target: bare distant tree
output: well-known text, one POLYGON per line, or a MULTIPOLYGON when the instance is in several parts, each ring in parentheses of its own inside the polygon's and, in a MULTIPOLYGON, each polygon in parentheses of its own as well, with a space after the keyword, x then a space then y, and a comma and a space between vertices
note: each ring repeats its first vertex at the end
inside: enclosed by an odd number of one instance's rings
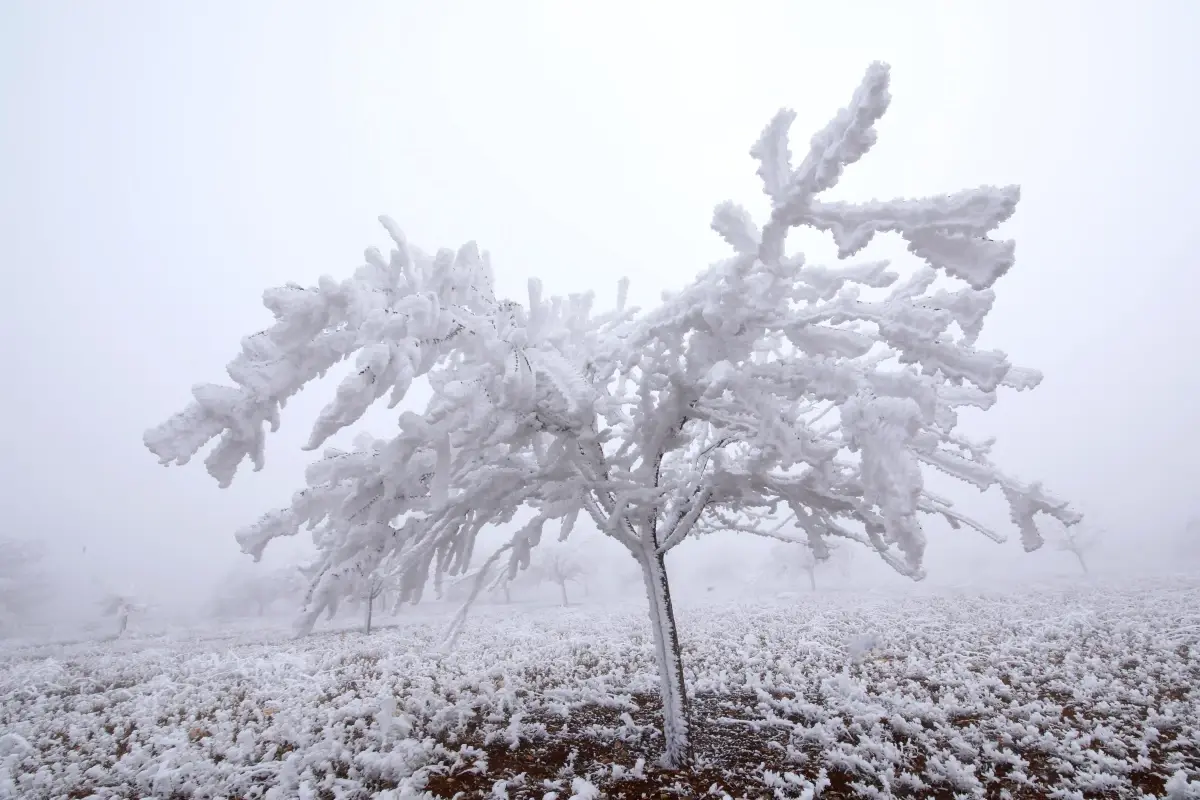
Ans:
POLYGON ((533 578, 555 583, 559 587, 563 606, 568 606, 567 582, 579 582, 585 586, 586 570, 582 562, 575 553, 563 547, 548 547, 540 555, 533 567, 533 578))
POLYGON ((262 569, 241 569, 226 576, 216 589, 212 603, 212 612, 219 618, 225 619, 250 614, 261 618, 274 606, 282 602, 297 607, 301 604, 306 585, 303 575, 293 566, 270 571, 262 569))
POLYGON ((1071 553, 1076 559, 1085 574, 1090 574, 1085 556, 1097 546, 1100 535, 1098 529, 1079 525, 1066 527, 1056 538, 1054 544, 1056 549, 1071 553))
POLYGON ((117 617, 118 629, 110 638, 115 639, 120 637, 126 632, 130 616, 145 610, 146 606, 139 602, 129 593, 110 593, 101 600, 101 611, 104 616, 117 617))
POLYGON ((823 558, 818 558, 812 547, 803 543, 794 544, 780 542, 770 549, 770 568, 778 575, 785 577, 792 577, 800 574, 805 575, 812 591, 817 589, 816 575, 818 571, 835 566, 843 576, 847 575, 849 562, 849 550, 843 546, 828 544, 826 553, 823 558))
POLYGON ((364 599, 366 606, 365 629, 364 627, 365 634, 369 636, 372 630, 373 610, 376 601, 384 592, 386 588, 386 582, 384 577, 376 574, 367 577, 364 582, 364 599))
POLYGON ((808 578, 810 589, 814 592, 817 588, 815 575, 818 563, 810 547, 802 545, 796 548, 794 562, 795 566, 801 570, 808 578))

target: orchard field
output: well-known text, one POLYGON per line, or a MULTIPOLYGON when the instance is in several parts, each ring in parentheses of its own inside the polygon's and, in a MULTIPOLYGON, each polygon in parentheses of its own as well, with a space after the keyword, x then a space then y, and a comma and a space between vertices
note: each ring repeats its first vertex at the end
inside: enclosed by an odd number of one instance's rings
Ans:
POLYGON ((436 606, 411 608, 367 637, 355 630, 335 630, 293 640, 285 627, 138 634, 117 641, 67 644, 9 643, 0 654, 0 798, 300 798, 877 797, 1200 797, 1200 580, 1178 579, 989 594, 945 591, 898 595, 817 592, 767 600, 689 604, 679 613, 698 767, 686 774, 657 767, 661 744, 657 675, 646 616, 638 604, 561 607, 486 605, 475 609, 453 652, 436 648, 451 611, 436 606))

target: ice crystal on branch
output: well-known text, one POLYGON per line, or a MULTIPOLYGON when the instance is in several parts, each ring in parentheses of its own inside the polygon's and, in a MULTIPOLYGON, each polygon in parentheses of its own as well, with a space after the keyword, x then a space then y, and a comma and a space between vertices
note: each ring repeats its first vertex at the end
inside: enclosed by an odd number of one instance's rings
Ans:
POLYGON ((416 600, 428 580, 466 572, 482 529, 532 515, 478 571, 478 581, 524 568, 549 524, 565 539, 581 514, 628 549, 643 569, 662 674, 668 762, 687 761, 686 698, 663 555, 693 533, 724 528, 804 543, 822 558, 831 537, 861 542, 906 576, 921 578, 925 543, 920 516, 937 515, 1001 539, 924 488, 922 469, 931 466, 982 490, 998 485, 1007 499, 1027 550, 1042 544, 1034 518, 1043 513, 1070 525, 1078 518, 1063 502, 1002 472, 989 459, 990 442, 972 442, 955 430, 958 408, 990 408, 1000 388, 1032 388, 1041 375, 1012 366, 1004 353, 975 347, 997 281, 1013 264, 1013 245, 987 236, 1015 210, 1019 189, 986 187, 935 197, 856 204, 818 200, 876 142, 875 124, 889 103, 887 66, 873 64, 847 107, 813 137, 800 165, 792 166, 789 110, 774 117, 751 152, 772 208, 762 226, 732 202, 717 206, 711 225, 735 251, 653 309, 626 308, 623 281, 615 310, 596 314, 591 295, 547 298, 533 279, 525 304, 496 298, 489 261, 473 244, 429 255, 410 245, 392 221, 382 220, 395 245, 389 258, 368 249, 365 263, 348 280, 269 289, 263 301, 276 318, 271 328, 247 338, 228 371, 236 386, 198 386, 191 406, 146 434, 146 445, 165 463, 185 463, 213 438, 207 469, 225 487, 245 458, 262 468, 264 435, 291 394, 351 355, 357 364, 317 419, 307 447, 316 448, 386 394, 394 406, 418 376, 426 376, 434 393, 423 414, 402 413, 399 432, 388 439, 363 438, 352 451, 330 450, 307 471, 308 486, 291 503, 238 534, 244 549, 257 557, 272 539, 310 528, 319 549, 307 619, 356 590, 353 576, 385 568, 398 576, 401 596, 416 600), (884 261, 819 266, 785 250, 788 231, 802 225, 831 233, 843 260, 860 252, 878 231, 898 234, 924 265, 905 277, 884 261))

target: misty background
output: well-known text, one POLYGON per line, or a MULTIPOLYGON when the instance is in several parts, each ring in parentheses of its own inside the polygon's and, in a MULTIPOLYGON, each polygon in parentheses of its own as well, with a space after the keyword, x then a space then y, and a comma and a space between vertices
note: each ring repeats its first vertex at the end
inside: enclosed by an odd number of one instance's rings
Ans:
MULTIPOLYGON (((595 290, 602 306, 613 302, 619 277, 632 277, 631 302, 648 306, 728 251, 708 226, 714 204, 732 198, 759 214, 767 206, 747 150, 779 106, 794 107, 793 151, 845 104, 871 60, 891 63, 893 100, 872 153, 849 169, 833 196, 857 200, 943 193, 981 184, 1022 184, 1022 203, 999 235, 1017 240, 1017 266, 997 284, 998 300, 980 342, 1046 374, 1035 392, 1004 394, 995 409, 965 422, 967 433, 997 436, 996 463, 1071 500, 1104 535, 1107 571, 1178 568, 1173 549, 1189 516, 1200 514, 1198 331, 1196 97, 1200 95, 1200 6, 1190 2, 806 3, 267 2, 78 2, 28 0, 0 4, 0 261, 8 290, 1 326, 0 509, 6 534, 46 543, 68 613, 101 589, 132 592, 162 607, 185 611, 208 598, 221 575, 248 563, 232 532, 291 497, 312 457, 299 449, 342 370, 289 403, 260 474, 242 470, 231 489, 219 490, 200 463, 165 470, 142 445, 142 433, 188 403, 193 383, 221 381, 241 337, 267 326, 260 293, 273 285, 349 275, 367 246, 388 244, 376 216, 387 213, 427 252, 475 240, 493 256, 499 293, 524 300, 527 277, 540 276, 551 294, 595 290)), ((960 485, 951 495, 961 509, 1013 536, 1001 547, 976 534, 929 524, 928 585, 974 585, 1076 571, 1070 555, 1051 549, 1024 555, 1001 500, 960 485)), ((762 545, 733 537, 688 543, 672 553, 674 584, 703 582, 714 564, 732 595, 761 561, 762 545)), ((856 554, 849 585, 910 586, 864 551, 856 554)), ((330 444, 347 444, 357 430, 390 435, 399 413, 381 406, 330 444)), ((791 238, 813 260, 832 259, 833 247, 819 236, 791 238)), ((297 560, 307 543, 301 539, 267 552, 268 567, 297 560)), ((863 257, 902 251, 880 240, 863 257)))

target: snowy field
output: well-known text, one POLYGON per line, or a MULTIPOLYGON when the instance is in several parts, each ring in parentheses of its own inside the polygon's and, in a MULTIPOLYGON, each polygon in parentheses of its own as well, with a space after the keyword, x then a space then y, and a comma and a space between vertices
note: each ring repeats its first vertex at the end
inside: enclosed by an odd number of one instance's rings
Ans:
POLYGON ((326 632, 293 641, 285 628, 138 635, 110 643, 8 644, 0 654, 0 798, 113 798, 688 797, 1200 797, 1200 581, 1177 580, 1114 587, 1084 586, 995 595, 948 592, 865 597, 833 592, 750 603, 688 604, 680 613, 700 768, 687 776, 656 769, 659 719, 649 631, 641 607, 479 607, 452 654, 432 654, 450 612, 444 607, 413 608, 367 638, 355 631, 326 632))

